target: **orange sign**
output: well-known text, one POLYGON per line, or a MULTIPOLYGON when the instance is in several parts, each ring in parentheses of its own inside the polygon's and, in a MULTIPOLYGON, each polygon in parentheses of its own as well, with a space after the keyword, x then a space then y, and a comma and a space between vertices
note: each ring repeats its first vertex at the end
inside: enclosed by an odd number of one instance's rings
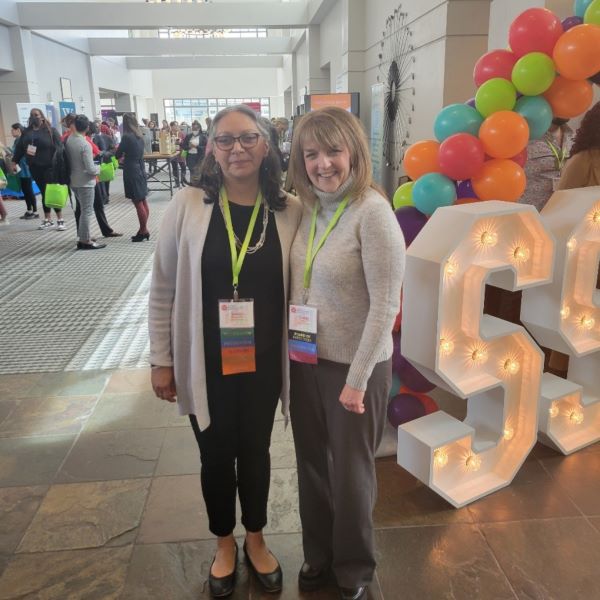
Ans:
POLYGON ((316 110, 324 107, 335 106, 351 112, 352 102, 352 97, 350 93, 342 93, 338 94, 326 94, 310 95, 310 110, 316 110))

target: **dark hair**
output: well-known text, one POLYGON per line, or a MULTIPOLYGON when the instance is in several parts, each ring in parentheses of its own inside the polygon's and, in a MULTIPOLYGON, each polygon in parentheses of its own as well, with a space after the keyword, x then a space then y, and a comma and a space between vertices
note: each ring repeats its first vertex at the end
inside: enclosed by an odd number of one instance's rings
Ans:
POLYGON ((194 120, 191 125, 192 129, 196 126, 198 127, 200 132, 202 133, 203 131, 202 127, 199 121, 198 120, 194 120))
POLYGON ((90 126, 90 122, 88 117, 82 114, 79 114, 74 117, 73 122, 75 126, 76 131, 80 133, 84 133, 88 130, 90 126))
POLYGON ((69 128, 74 122, 77 115, 73 113, 69 113, 62 119, 61 123, 67 128, 69 128))
POLYGON ((596 148, 600 148, 600 102, 597 102, 585 115, 582 120, 581 124, 576 133, 573 145, 571 151, 571 156, 583 151, 596 148))
POLYGON ((123 133, 130 133, 139 138, 143 137, 140 131, 138 121, 133 113, 125 113, 123 116, 123 133))
POLYGON ((53 139, 53 134, 52 129, 44 113, 41 109, 37 108, 32 108, 30 112, 30 116, 28 121, 28 125, 27 129, 33 129, 32 117, 31 114, 34 110, 38 112, 42 117, 43 121, 43 125, 46 129, 51 139, 53 139))
POLYGON ((178 126, 178 122, 176 121, 171 121, 169 124, 170 127, 177 126, 178 126))
POLYGON ((90 135, 95 135, 99 132, 97 123, 94 121, 90 121, 89 127, 89 131, 90 135))
POLYGON ((561 127, 565 125, 569 122, 569 119, 557 117, 552 118, 552 124, 558 127, 561 127))
POLYGON ((15 129, 19 130, 21 134, 22 134, 24 130, 23 126, 19 123, 14 123, 11 127, 11 129, 15 129))
MULTIPOLYGON (((271 210, 281 210, 285 208, 287 195, 281 189, 281 166, 279 158, 270 140, 269 132, 264 126, 256 112, 246 105, 237 105, 222 109, 212 120, 209 136, 210 143, 214 143, 214 135, 220 120, 228 114, 237 112, 249 117, 254 123, 261 136, 268 145, 268 153, 262 162, 259 171, 259 185, 265 201, 271 210)), ((202 188, 205 192, 205 202, 209 204, 218 201, 220 190, 223 184, 223 175, 213 152, 209 152, 203 160, 198 170, 194 170, 192 177, 192 186, 202 188)))

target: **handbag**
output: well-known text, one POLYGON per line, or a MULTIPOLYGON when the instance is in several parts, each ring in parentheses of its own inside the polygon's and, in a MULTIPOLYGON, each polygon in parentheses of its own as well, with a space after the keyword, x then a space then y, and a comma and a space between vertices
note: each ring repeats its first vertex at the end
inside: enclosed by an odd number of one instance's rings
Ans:
POLYGON ((5 175, 3 170, 0 167, 0 190, 2 190, 6 188, 8 184, 7 179, 5 175))
POLYGON ((46 187, 44 200, 44 204, 48 207, 56 209, 63 209, 67 202, 69 195, 68 187, 67 185, 52 183, 48 183, 46 187))
POLYGON ((115 177, 115 168, 112 162, 108 163, 104 163, 100 164, 100 168, 99 179, 100 182, 107 182, 112 181, 115 177))
POLYGON ((119 163, 116 157, 114 156, 112 156, 111 160, 113 167, 115 171, 119 168, 119 163))

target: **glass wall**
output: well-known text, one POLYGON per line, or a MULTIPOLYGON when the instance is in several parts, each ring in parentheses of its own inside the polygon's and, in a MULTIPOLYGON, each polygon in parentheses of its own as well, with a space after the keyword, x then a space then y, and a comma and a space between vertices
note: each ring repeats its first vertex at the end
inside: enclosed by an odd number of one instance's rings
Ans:
POLYGON ((198 120, 204 128, 206 118, 214 116, 220 110, 225 107, 243 103, 260 103, 261 107, 261 114, 263 117, 270 118, 270 98, 266 97, 260 98, 191 98, 183 99, 179 98, 171 99, 164 99, 164 103, 165 117, 168 122, 177 121, 180 123, 183 121, 190 125, 194 120, 198 120))

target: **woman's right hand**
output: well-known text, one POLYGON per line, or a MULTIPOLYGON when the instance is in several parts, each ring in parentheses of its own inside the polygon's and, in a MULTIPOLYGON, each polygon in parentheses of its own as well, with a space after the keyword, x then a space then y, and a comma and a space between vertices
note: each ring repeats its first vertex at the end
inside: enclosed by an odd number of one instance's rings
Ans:
POLYGON ((176 387, 173 367, 153 367, 151 371, 151 381, 154 392, 158 398, 171 402, 176 402, 176 387))

